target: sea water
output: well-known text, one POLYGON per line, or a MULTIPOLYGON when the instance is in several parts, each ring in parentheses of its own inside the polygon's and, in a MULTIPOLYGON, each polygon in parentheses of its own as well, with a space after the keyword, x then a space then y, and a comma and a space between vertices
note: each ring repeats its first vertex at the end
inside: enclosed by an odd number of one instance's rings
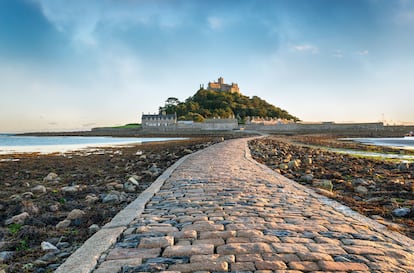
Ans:
MULTIPOLYGON (((362 144, 380 146, 389 147, 398 149, 409 150, 414 150, 414 137, 405 137, 401 138, 343 138, 339 140, 349 140, 357 142, 362 144)), ((400 160, 404 162, 414 162, 414 155, 408 155, 396 153, 383 153, 377 152, 359 151, 347 149, 334 149, 334 148, 330 150, 332 150, 339 153, 343 153, 353 155, 365 156, 370 157, 378 157, 386 159, 393 159, 400 160)))
POLYGON ((347 138, 343 140, 350 140, 364 144, 371 145, 389 147, 401 149, 414 150, 414 137, 403 137, 399 138, 347 138))
POLYGON ((31 153, 35 152, 44 153, 65 152, 90 148, 119 145, 138 144, 136 143, 151 142, 177 140, 181 140, 186 138, 139 138, 101 137, 91 137, 69 136, 55 136, 51 137, 47 136, 42 136, 38 137, 32 136, 22 136, 6 134, 0 134, 0 154, 23 153, 31 153))

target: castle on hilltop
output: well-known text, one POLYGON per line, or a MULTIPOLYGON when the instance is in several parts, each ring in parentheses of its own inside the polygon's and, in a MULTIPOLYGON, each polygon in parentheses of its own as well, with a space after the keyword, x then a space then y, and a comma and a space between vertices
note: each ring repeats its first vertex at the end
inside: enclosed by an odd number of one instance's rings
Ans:
POLYGON ((222 92, 235 93, 240 93, 240 88, 239 90, 238 84, 234 83, 230 84, 226 84, 224 83, 224 79, 221 77, 219 77, 217 82, 210 82, 209 81, 207 90, 218 91, 222 92))

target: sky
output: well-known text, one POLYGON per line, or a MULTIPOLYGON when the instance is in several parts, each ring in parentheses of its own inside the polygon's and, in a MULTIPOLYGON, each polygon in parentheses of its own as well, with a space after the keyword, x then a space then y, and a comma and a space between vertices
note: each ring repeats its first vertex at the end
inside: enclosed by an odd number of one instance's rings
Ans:
POLYGON ((368 122, 384 121, 390 124, 414 121, 414 1, 404 0, 217 0, 0 0, 0 132, 87 130, 93 127, 117 125, 140 122, 141 113, 156 113, 168 97, 175 97, 182 101, 194 94, 202 84, 206 85, 221 76, 229 83, 238 83, 242 93, 248 96, 256 95, 298 117, 303 121, 368 122))

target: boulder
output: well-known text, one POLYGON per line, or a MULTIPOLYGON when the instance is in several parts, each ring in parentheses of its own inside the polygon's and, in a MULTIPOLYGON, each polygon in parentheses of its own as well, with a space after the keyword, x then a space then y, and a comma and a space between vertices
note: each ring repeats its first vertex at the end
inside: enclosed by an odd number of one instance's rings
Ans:
POLYGON ((0 263, 2 263, 6 262, 12 258, 14 254, 14 252, 12 251, 3 251, 1 252, 0 253, 0 263))
POLYGON ((70 226, 71 222, 71 220, 66 219, 64 220, 59 222, 56 226, 57 229, 64 229, 70 226))
POLYGON ((129 182, 137 186, 139 186, 139 182, 137 181, 141 178, 140 177, 133 175, 135 176, 131 176, 128 180, 128 182, 129 182))
POLYGON ((74 193, 79 191, 80 189, 81 188, 77 185, 73 185, 75 186, 66 186, 61 188, 61 191, 64 193, 74 193))
POLYGON ((22 213, 17 215, 16 215, 11 218, 6 220, 5 223, 5 225, 16 224, 24 224, 25 221, 30 217, 29 213, 25 212, 22 213))
POLYGON ((82 218, 86 213, 83 211, 79 209, 74 209, 68 214, 66 219, 70 220, 74 220, 82 218))
POLYGON ((305 158, 304 158, 302 162, 303 162, 303 164, 307 165, 311 165, 313 162, 311 157, 307 157, 305 158))
POLYGON ((93 203, 97 202, 99 200, 99 196, 98 198, 95 194, 89 194, 85 197, 85 201, 90 204, 93 203))
POLYGON ((129 182, 127 182, 123 184, 123 188, 125 192, 131 192, 129 193, 136 192, 137 188, 137 184, 136 186, 135 184, 128 181, 129 182))
POLYGON ((48 182, 59 182, 61 180, 57 174, 53 172, 49 173, 45 178, 44 176, 43 181, 48 182))
POLYGON ((399 217, 406 217, 411 211, 411 209, 406 207, 402 208, 398 208, 393 210, 392 213, 394 216, 399 217))
POLYGON ((34 194, 31 192, 25 192, 21 194, 21 197, 25 199, 30 199, 34 198, 34 194))
POLYGON ((47 192, 47 190, 45 186, 41 185, 38 185, 34 187, 31 190, 33 193, 42 194, 47 192))
POLYGON ((312 182, 313 178, 314 178, 312 174, 307 174, 303 175, 300 179, 300 180, 308 183, 312 182))
POLYGON ((364 186, 360 185, 358 186, 353 190, 356 192, 360 194, 365 195, 368 193, 368 189, 364 186))
POLYGON ((287 170, 289 168, 287 164, 283 163, 280 163, 282 164, 278 164, 280 165, 278 166, 280 170, 287 170))
POLYGON ((398 166, 398 170, 401 171, 408 171, 410 167, 409 163, 407 162, 401 162, 398 166))
POLYGON ((41 244, 41 249, 44 251, 54 251, 58 250, 58 248, 52 244, 48 242, 44 241, 41 244))
POLYGON ((319 188, 330 191, 332 191, 333 187, 332 181, 331 180, 323 179, 316 179, 318 180, 314 180, 312 183, 313 186, 319 188))
POLYGON ((93 234, 100 230, 100 227, 96 224, 92 224, 91 227, 90 225, 88 229, 89 233, 89 234, 93 234))
POLYGON ((288 162, 288 168, 291 169, 298 169, 300 165, 301 161, 297 159, 296 160, 292 160, 288 162))
POLYGON ((105 203, 121 203, 127 200, 127 196, 125 193, 121 193, 117 191, 111 191, 111 192, 102 196, 102 202, 105 203))

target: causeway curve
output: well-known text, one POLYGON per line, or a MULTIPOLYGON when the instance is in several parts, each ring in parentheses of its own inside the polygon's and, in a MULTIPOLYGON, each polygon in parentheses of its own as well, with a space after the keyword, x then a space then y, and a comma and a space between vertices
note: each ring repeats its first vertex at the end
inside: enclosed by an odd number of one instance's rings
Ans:
POLYGON ((168 170, 146 191, 91 238, 59 267, 56 272, 90 273, 135 272, 316 272, 414 272, 414 241, 398 233, 388 230, 380 224, 355 212, 340 204, 286 178, 251 159, 247 144, 248 138, 225 141, 183 158, 168 170))

